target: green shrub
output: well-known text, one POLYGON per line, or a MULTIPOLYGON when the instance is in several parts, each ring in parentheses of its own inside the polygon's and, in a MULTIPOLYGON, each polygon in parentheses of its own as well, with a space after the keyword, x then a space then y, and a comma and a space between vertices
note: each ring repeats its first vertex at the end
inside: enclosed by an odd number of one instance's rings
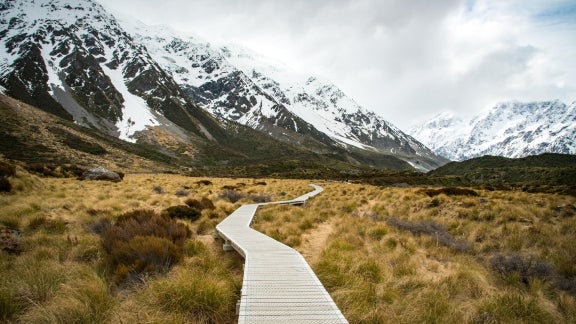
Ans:
POLYGON ((111 226, 112 226, 112 223, 110 219, 105 217, 95 221, 88 225, 88 230, 93 233, 99 235, 101 235, 105 230, 111 226))
POLYGON ((107 254, 109 263, 116 283, 138 279, 140 275, 145 274, 164 273, 181 260, 183 253, 183 247, 184 243, 191 233, 187 226, 165 216, 159 215, 152 210, 136 210, 124 214, 119 217, 114 225, 105 226, 101 235, 103 247, 107 254))
POLYGON ((231 190, 225 190, 227 191, 223 191, 219 196, 220 198, 227 199, 232 203, 235 203, 240 200, 246 197, 246 194, 239 191, 231 190))
POLYGON ((192 208, 199 209, 197 210, 202 210, 206 209, 213 210, 215 209, 215 206, 213 202, 209 198, 203 197, 199 200, 193 199, 187 199, 185 202, 186 205, 192 208))
POLYGON ((213 183, 209 180, 200 180, 196 182, 196 184, 203 185, 208 186, 206 185, 210 185, 213 183))
POLYGON ((272 200, 272 196, 270 195, 256 194, 252 194, 247 197, 249 198, 256 203, 262 203, 269 202, 272 200))
POLYGON ((183 189, 180 189, 175 192, 175 194, 176 196, 181 197, 186 197, 191 193, 187 190, 183 189))
POLYGON ((195 208, 192 208, 186 205, 179 205, 177 206, 173 206, 169 207, 162 212, 165 216, 166 215, 171 218, 190 219, 188 220, 194 221, 198 219, 201 215, 201 211, 195 208))
POLYGON ((417 193, 422 193, 430 197, 434 197, 439 195, 444 194, 448 196, 480 196, 477 192, 471 189, 454 187, 448 187, 444 188, 434 189, 429 188, 423 189, 418 190, 417 193))
POLYGON ((207 248, 201 241, 194 239, 189 239, 184 246, 184 251, 187 256, 195 256, 203 254, 207 252, 207 248))

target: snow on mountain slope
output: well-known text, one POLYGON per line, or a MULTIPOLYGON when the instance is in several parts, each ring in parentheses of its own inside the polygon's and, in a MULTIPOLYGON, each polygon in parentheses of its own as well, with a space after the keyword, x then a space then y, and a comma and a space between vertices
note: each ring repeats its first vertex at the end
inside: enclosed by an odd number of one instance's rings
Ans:
MULTIPOLYGON (((134 142, 133 133, 146 129, 146 125, 159 125, 158 121, 144 100, 128 91, 126 84, 132 80, 125 77, 126 66, 130 61, 146 59, 136 47, 130 47, 128 37, 116 23, 112 16, 108 15, 98 4, 92 2, 69 0, 38 0, 34 1, 15 1, 7 5, 12 7, 1 12, 2 22, 9 22, 2 38, 8 41, 3 43, 6 49, 0 63, 2 73, 1 77, 6 78, 8 73, 22 56, 22 49, 33 51, 37 45, 44 63, 45 72, 47 76, 48 93, 62 102, 67 99, 56 97, 67 92, 67 88, 86 90, 93 95, 112 96, 106 103, 118 107, 116 111, 112 110, 107 117, 113 122, 120 138, 134 142), (87 89, 78 76, 71 72, 83 64, 89 77, 100 85, 104 85, 104 89, 87 89), (81 62, 82 58, 89 60, 96 60, 97 64, 91 65, 87 62, 81 62), (90 47, 91 53, 81 53, 86 47, 90 47), (16 46, 19 40, 23 40, 20 47, 16 46), (106 84, 109 79, 113 84, 106 84)), ((90 120, 91 113, 83 110, 81 105, 74 105, 75 109, 70 109, 69 113, 77 118, 80 123, 83 119, 90 120)), ((29 84, 27 89, 32 92, 37 85, 29 84)), ((103 108, 98 103, 94 103, 95 108, 103 108)))
POLYGON ((232 45, 214 45, 196 36, 185 35, 165 26, 148 26, 124 17, 119 21, 134 37, 144 45, 157 62, 202 106, 214 115, 239 122, 282 139, 289 138, 293 141, 300 133, 312 136, 316 141, 330 145, 336 144, 344 148, 353 148, 380 154, 395 155, 424 170, 440 166, 445 160, 433 154, 430 150, 377 115, 364 109, 328 81, 296 73, 283 65, 240 46, 232 45))
POLYGON ((385 167, 403 168, 408 163, 422 170, 433 169, 446 161, 375 114, 365 110, 328 81, 295 73, 283 66, 239 46, 217 46, 193 36, 182 35, 166 27, 149 27, 142 24, 120 22, 93 0, 15 0, 0 3, 0 86, 7 95, 79 124, 100 130, 128 141, 145 140, 152 145, 160 141, 155 137, 161 130, 179 138, 181 142, 203 145, 207 140, 225 145, 231 142, 226 120, 234 121, 312 152, 334 156, 341 161, 385 167))
POLYGON ((487 111, 474 117, 468 121, 456 118, 450 114, 441 114, 429 121, 411 128, 410 133, 415 137, 433 149, 436 153, 447 157, 453 160, 463 160, 484 155, 491 155, 515 158, 544 153, 553 153, 576 154, 576 101, 569 106, 559 101, 523 102, 508 102, 499 104, 487 111))
POLYGON ((139 136, 155 127, 162 127, 186 140, 202 138, 212 140, 211 130, 220 131, 218 122, 203 110, 196 107, 184 94, 176 82, 154 61, 145 48, 124 31, 115 18, 96 2, 89 0, 16 0, 0 3, 0 83, 6 94, 81 125, 95 128, 133 143, 139 136), (189 133, 183 136, 182 129, 189 133))

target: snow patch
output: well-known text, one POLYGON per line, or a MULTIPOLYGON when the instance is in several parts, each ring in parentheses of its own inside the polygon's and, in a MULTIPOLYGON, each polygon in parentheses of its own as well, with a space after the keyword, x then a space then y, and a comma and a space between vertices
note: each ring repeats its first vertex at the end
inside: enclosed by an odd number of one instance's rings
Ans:
POLYGON ((116 124, 120 132, 119 139, 135 143, 136 139, 133 136, 135 132, 145 130, 149 126, 158 126, 160 124, 148 106, 145 100, 129 92, 123 76, 121 66, 114 70, 109 68, 103 63, 101 67, 105 73, 110 79, 115 88, 121 93, 124 100, 123 108, 122 110, 123 114, 122 120, 116 124))
POLYGON ((41 54, 45 63, 47 72, 48 80, 47 82, 49 90, 48 91, 51 96, 55 97, 53 88, 57 87, 64 90, 64 86, 58 74, 58 70, 57 65, 51 58, 50 54, 53 50, 53 45, 49 44, 42 45, 41 54))

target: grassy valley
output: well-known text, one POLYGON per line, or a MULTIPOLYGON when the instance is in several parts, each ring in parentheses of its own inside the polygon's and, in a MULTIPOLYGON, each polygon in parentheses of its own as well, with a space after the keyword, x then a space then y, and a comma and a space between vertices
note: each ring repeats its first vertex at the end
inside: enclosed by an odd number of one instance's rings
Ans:
POLYGON ((243 260, 235 253, 223 253, 221 243, 212 237, 215 225, 244 203, 286 199, 308 192, 310 181, 322 185, 326 190, 303 206, 269 206, 259 210, 254 227, 303 253, 350 323, 464 322, 469 323, 573 323, 576 319, 576 157, 552 153, 521 159, 486 157, 446 165, 426 174, 404 169, 400 163, 395 171, 352 164, 355 156, 306 152, 265 137, 255 138, 259 145, 245 138, 253 132, 239 125, 227 146, 190 142, 185 145, 157 129, 139 144, 131 144, 49 115, 5 96, 0 96, 0 153, 0 316, 0 321, 10 323, 113 323, 124 322, 173 323, 232 323, 236 320, 235 305, 240 296, 243 260), (85 169, 99 165, 126 173, 121 182, 83 181, 76 179, 85 169))
MULTIPOLYGON (((257 229, 301 251, 351 323, 422 322, 517 323, 568 322, 576 321, 576 247, 574 242, 576 223, 576 198, 570 195, 524 192, 520 190, 491 190, 450 187, 398 187, 323 181, 315 181, 326 189, 303 207, 271 206, 259 210, 255 225, 257 229)), ((286 180, 266 178, 215 178, 160 174, 127 174, 122 182, 81 181, 70 178, 37 177, 18 167, 7 177, 13 192, 0 195, 0 222, 3 252, 0 261, 0 318, 6 322, 184 322, 229 323, 235 321, 235 304, 239 297, 242 274, 242 259, 234 253, 222 253, 221 242, 212 238, 214 226, 241 204, 295 197, 310 190, 307 180, 286 180), (169 233, 158 232, 157 226, 174 229, 169 233)))

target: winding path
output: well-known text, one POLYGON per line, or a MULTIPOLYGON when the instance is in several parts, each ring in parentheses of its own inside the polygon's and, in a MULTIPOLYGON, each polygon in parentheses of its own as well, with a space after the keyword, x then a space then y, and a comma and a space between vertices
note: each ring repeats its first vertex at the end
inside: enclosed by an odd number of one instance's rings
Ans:
POLYGON ((302 204, 309 198, 323 191, 322 187, 311 185, 315 190, 292 200, 267 203, 243 205, 216 226, 217 234, 225 240, 224 249, 234 249, 245 258, 243 283, 239 311, 239 324, 248 323, 348 323, 332 299, 301 254, 289 247, 249 227, 259 206, 270 204, 302 204))

